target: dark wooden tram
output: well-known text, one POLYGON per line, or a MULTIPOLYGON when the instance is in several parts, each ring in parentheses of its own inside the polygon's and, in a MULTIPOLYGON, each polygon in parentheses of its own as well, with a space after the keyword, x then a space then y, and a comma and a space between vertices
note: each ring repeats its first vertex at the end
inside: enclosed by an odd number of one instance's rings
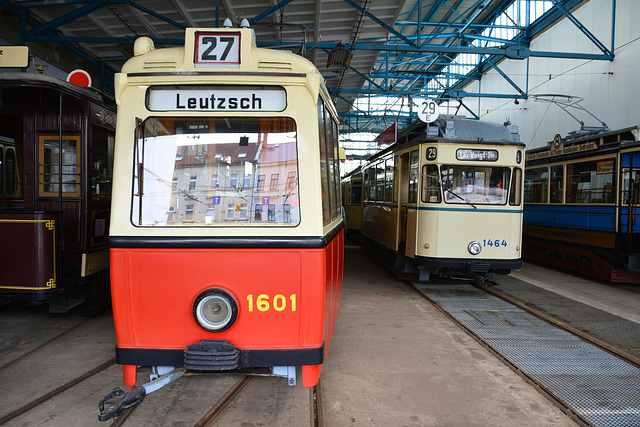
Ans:
POLYGON ((107 243, 109 220, 115 125, 115 104, 94 89, 76 86, 59 79, 40 74, 0 72, 0 234, 2 241, 0 248, 0 300, 24 300, 34 303, 48 302, 51 312, 65 312, 73 305, 86 300, 97 302, 108 293, 108 269, 109 261, 107 243))
POLYGON ((538 262, 608 281, 634 283, 640 283, 640 190, 640 127, 635 126, 614 131, 604 130, 584 134, 574 133, 564 140, 558 136, 545 147, 529 150, 526 155, 526 165, 524 195, 523 257, 527 260, 538 262))

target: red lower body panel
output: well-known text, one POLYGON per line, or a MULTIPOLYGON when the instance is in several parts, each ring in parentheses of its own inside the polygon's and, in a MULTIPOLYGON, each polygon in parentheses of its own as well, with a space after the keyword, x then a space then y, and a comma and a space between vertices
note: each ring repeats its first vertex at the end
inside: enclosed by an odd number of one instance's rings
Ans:
POLYGON ((303 365, 303 384, 309 388, 317 383, 323 361, 330 344, 340 301, 343 265, 343 234, 341 231, 326 247, 315 249, 287 249, 171 248, 111 248, 111 281, 114 318, 121 363, 125 365, 125 385, 135 386, 135 365, 177 365, 186 347, 204 340, 226 340, 242 352, 246 364, 257 366, 276 366, 289 364, 296 360, 313 360, 313 365, 303 365), (221 332, 209 332, 198 325, 193 315, 194 303, 200 293, 211 288, 223 289, 234 298, 238 307, 237 319, 230 328, 221 332))

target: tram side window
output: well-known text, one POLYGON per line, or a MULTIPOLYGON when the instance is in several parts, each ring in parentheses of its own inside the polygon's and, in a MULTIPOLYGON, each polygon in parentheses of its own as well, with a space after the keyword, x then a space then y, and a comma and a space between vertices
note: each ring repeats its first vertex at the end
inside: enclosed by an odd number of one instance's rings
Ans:
POLYGON ((14 140, 13 139, 0 136, 0 198, 18 198, 22 195, 19 171, 18 167, 19 163, 14 140))
POLYGON ((521 205, 522 201, 521 192, 522 194, 521 182, 522 184, 522 169, 518 168, 514 168, 509 198, 509 204, 513 206, 517 206, 521 205))
POLYGON ((349 201, 350 195, 350 188, 349 190, 350 183, 344 182, 342 182, 341 185, 342 202, 343 206, 346 205, 350 204, 350 199, 349 201))
MULTIPOLYGON (((398 201, 399 185, 397 185, 398 175, 398 167, 394 166, 393 173, 393 203, 397 203, 398 201)), ((397 156, 394 156, 394 165, 399 165, 399 156, 395 155, 397 156)))
POLYGON ((369 184, 368 173, 368 169, 364 169, 362 173, 363 181, 362 187, 363 193, 363 199, 361 199, 365 202, 369 200, 369 184))
POLYGON ((323 224, 329 223, 331 219, 331 200, 328 157, 325 124, 325 114, 324 103, 320 100, 318 103, 318 123, 319 137, 320 159, 321 182, 322 198, 323 224))
POLYGON ((319 134, 322 188, 323 212, 323 223, 326 224, 331 220, 337 218, 341 212, 339 204, 340 199, 339 194, 340 189, 339 180, 337 123, 335 123, 323 100, 319 98, 318 105, 318 126, 319 134))
POLYGON ((58 135, 39 136, 39 157, 38 180, 39 196, 48 197, 58 197, 60 190, 59 184, 61 178, 63 197, 76 197, 80 195, 81 169, 80 160, 81 162, 80 136, 63 135, 61 141, 58 135))
POLYGON ((525 203, 547 203, 548 197, 549 173, 547 167, 531 169, 525 169, 524 198, 525 203))
POLYGON ((636 204, 638 199, 638 191, 640 191, 640 174, 635 170, 631 170, 628 168, 624 168, 622 172, 621 181, 621 201, 623 205, 627 205, 631 202, 632 204, 636 204))
POLYGON ((224 118, 153 117, 143 121, 135 147, 135 156, 132 209, 132 223, 137 226, 171 227, 198 226, 226 226, 240 223, 255 226, 296 226, 300 221, 296 122, 290 118, 224 118))
POLYGON ((113 166, 114 144, 114 140, 115 136, 113 131, 108 131, 94 126, 92 129, 92 135, 90 169, 91 190, 93 199, 110 200, 111 196, 111 184, 113 166))
POLYGON ((385 161, 385 188, 384 201, 389 203, 393 201, 394 183, 394 158, 392 157, 385 161))
POLYGON ((368 201, 375 201, 376 199, 376 169, 375 167, 371 167, 367 170, 368 176, 368 189, 369 187, 368 196, 368 201))
POLYGON ((350 203, 356 205, 360 205, 362 200, 362 182, 360 181, 353 181, 349 184, 351 188, 350 203))
POLYGON ((560 165, 550 167, 550 203, 563 203, 563 167, 564 166, 560 165))
POLYGON ((384 162, 376 163, 376 200, 381 202, 384 201, 384 193, 385 179, 384 162))
POLYGON ((332 219, 334 219, 341 215, 342 211, 340 201, 340 175, 339 164, 340 160, 339 149, 338 124, 332 118, 331 114, 327 111, 325 115, 327 125, 330 129, 331 140, 332 144, 332 151, 333 155, 332 159, 333 171, 333 181, 332 183, 334 191, 334 206, 332 219))
POLYGON ((322 103, 324 111, 324 131, 327 148, 328 159, 329 182, 331 198, 331 205, 330 218, 333 219, 337 217, 338 209, 338 192, 336 186, 336 179, 339 174, 336 165, 336 151, 333 142, 332 134, 331 117, 330 113, 328 112, 324 103, 322 103))
POLYGON ((429 203, 440 203, 441 201, 440 184, 437 165, 424 165, 422 173, 422 202, 429 203))
POLYGON ((415 150, 410 153, 410 156, 409 185, 408 200, 409 203, 417 203, 418 195, 419 166, 419 157, 418 150, 415 150))
POLYGON ((615 167, 615 159, 611 158, 594 161, 589 161, 567 164, 566 183, 566 203, 613 203, 615 191, 614 173, 615 167))

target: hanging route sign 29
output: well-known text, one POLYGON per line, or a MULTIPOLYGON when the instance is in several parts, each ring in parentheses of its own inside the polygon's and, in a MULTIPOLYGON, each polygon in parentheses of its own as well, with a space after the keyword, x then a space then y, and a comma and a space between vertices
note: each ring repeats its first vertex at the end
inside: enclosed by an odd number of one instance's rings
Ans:
POLYGON ((421 121, 428 123, 432 123, 438 118, 439 114, 439 106, 434 100, 428 100, 421 103, 418 112, 418 116, 421 121))

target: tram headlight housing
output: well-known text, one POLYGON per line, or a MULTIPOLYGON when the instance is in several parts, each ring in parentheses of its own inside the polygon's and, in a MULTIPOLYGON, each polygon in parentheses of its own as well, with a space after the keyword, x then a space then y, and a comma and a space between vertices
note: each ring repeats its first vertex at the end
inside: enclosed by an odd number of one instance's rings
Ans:
POLYGON ((469 243, 468 248, 469 253, 473 255, 477 255, 482 251, 482 247, 480 243, 477 241, 473 241, 469 243))
POLYGON ((238 313, 238 305, 234 298, 227 292, 221 289, 214 288, 206 290, 197 296, 193 306, 193 314, 196 321, 202 328, 210 332, 221 332, 227 330, 235 323, 238 313))

